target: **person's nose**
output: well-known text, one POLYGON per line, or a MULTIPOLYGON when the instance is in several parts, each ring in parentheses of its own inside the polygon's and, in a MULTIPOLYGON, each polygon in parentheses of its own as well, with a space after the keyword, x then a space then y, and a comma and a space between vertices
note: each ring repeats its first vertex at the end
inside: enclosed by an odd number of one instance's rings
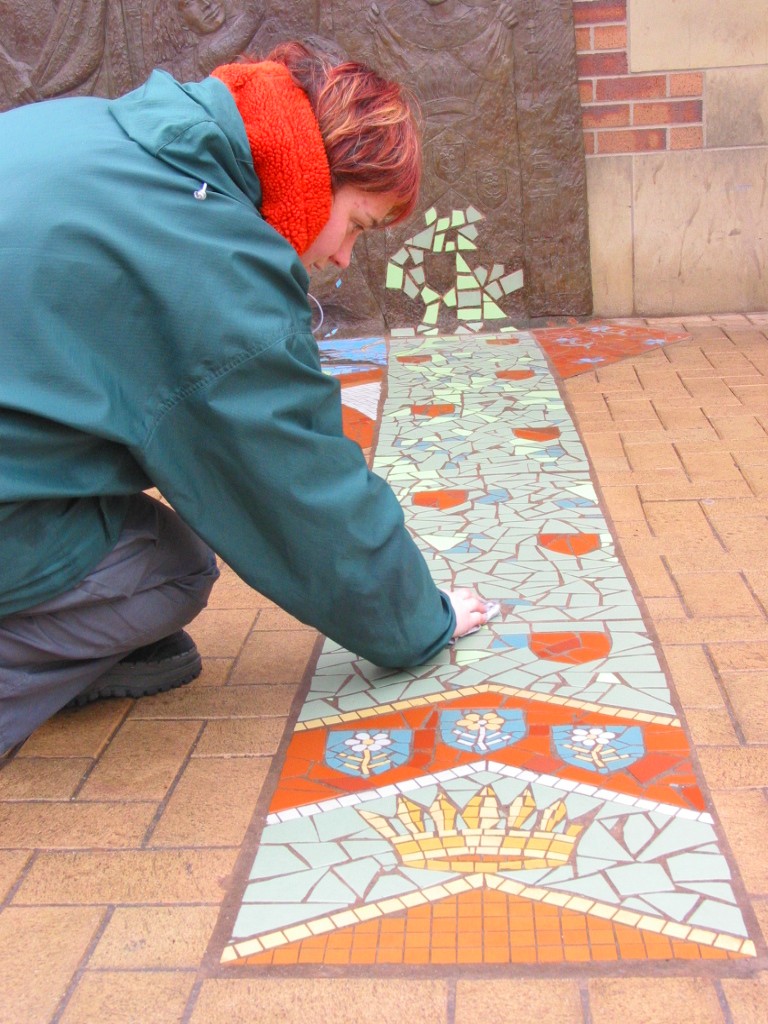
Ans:
POLYGON ((344 242, 330 258, 333 264, 342 270, 346 269, 350 263, 355 240, 354 238, 347 238, 344 242))

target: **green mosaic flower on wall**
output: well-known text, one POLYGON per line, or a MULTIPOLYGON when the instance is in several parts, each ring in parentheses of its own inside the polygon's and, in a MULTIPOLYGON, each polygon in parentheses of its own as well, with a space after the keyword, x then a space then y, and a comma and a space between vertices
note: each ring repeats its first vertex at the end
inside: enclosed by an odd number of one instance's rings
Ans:
POLYGON ((487 321, 506 319, 507 315, 499 305, 499 301, 524 285, 523 269, 508 272, 503 264, 494 264, 491 269, 470 266, 462 253, 477 249, 478 223, 486 218, 472 205, 465 210, 453 210, 450 215, 438 218, 436 209, 432 206, 425 214, 425 228, 407 240, 387 265, 386 288, 404 291, 410 299, 420 298, 426 306, 416 333, 436 336, 438 316, 442 305, 454 310, 459 323, 456 333, 475 333, 483 329, 487 321), (426 253, 454 253, 456 282, 442 294, 427 282, 424 261, 426 253))

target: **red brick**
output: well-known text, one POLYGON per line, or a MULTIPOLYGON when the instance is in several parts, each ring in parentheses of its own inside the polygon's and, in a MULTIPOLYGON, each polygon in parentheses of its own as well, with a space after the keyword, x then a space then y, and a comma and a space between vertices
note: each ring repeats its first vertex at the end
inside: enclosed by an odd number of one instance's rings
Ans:
POLYGON ((679 97, 683 96, 698 97, 702 95, 703 91, 703 77, 702 73, 682 73, 669 75, 669 96, 674 97, 679 97))
POLYGON ((597 89, 596 97, 598 101, 636 100, 658 98, 664 98, 666 94, 666 77, 662 75, 650 75, 648 76, 635 76, 602 80, 596 83, 597 89))
POLYGON ((596 152, 596 148, 595 133, 588 131, 583 133, 584 139, 585 155, 594 155, 596 152))
POLYGON ((612 26, 596 27, 594 30, 594 50, 615 50, 626 49, 627 43, 627 32, 626 25, 610 25, 612 26))
POLYGON ((694 149, 699 149, 703 148, 703 128, 699 126, 694 127, 676 128, 670 128, 670 143, 669 148, 673 150, 694 149))
POLYGON ((633 153, 663 150, 666 148, 666 131, 662 129, 634 129, 622 131, 608 131, 600 132, 598 136, 598 153, 602 154, 613 153, 633 153))
POLYGON ((626 52, 610 52, 597 54, 577 55, 578 78, 623 75, 627 74, 628 69, 626 52))
POLYGON ((583 111, 583 128, 609 128, 624 127, 630 125, 630 108, 628 104, 620 105, 602 105, 586 107, 583 111))
POLYGON ((586 52, 590 52, 592 49, 592 29, 588 27, 584 27, 575 29, 576 46, 576 50, 581 53, 586 52))
POLYGON ((616 0, 612 2, 608 0, 574 0, 573 7, 573 15, 575 24, 579 25, 618 22, 626 21, 626 0, 616 0))
POLYGON ((660 125, 693 123, 702 121, 702 102, 695 100, 684 100, 676 102, 644 103, 635 104, 633 110, 633 124, 638 125, 660 125))
POLYGON ((590 80, 578 82, 581 103, 584 104, 592 102, 594 98, 594 82, 590 80))

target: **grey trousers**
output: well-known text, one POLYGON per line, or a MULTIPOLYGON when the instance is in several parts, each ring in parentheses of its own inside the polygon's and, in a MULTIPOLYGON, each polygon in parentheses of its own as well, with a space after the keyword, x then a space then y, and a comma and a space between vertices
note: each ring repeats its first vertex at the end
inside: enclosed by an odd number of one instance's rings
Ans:
POLYGON ((204 608, 213 585, 219 574, 214 554, 171 510, 143 493, 134 498, 119 541, 97 567, 73 589, 53 599, 0 620, 0 754, 23 739, 131 651, 169 635, 191 621, 204 608))

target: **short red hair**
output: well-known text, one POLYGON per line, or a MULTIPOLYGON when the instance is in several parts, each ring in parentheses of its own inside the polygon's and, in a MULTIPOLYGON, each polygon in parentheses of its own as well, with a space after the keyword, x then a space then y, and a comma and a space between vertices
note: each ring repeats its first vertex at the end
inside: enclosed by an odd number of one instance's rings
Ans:
POLYGON ((334 190, 348 184, 367 192, 393 195, 396 200, 388 223, 398 223, 413 212, 417 202, 422 169, 421 142, 414 101, 398 83, 385 79, 363 64, 351 61, 336 63, 327 55, 298 42, 287 42, 277 46, 265 59, 284 65, 307 95, 314 110, 325 146, 334 190))

